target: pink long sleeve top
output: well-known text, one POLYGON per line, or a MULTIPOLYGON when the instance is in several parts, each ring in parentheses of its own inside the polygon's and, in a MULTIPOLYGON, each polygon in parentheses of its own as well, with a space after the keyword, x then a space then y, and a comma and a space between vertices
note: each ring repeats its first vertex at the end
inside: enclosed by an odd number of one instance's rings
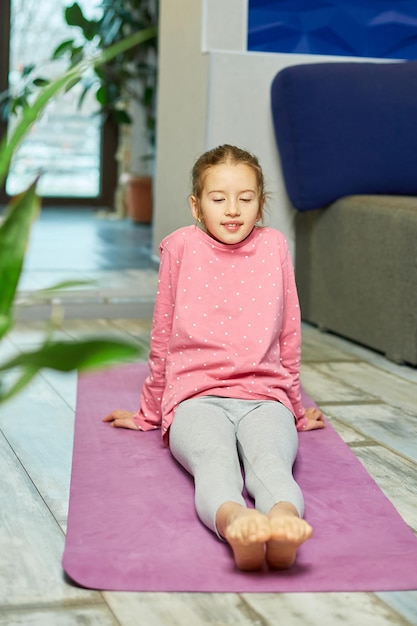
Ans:
POLYGON ((305 411, 301 403, 299 376, 301 349, 300 312, 293 267, 286 240, 280 231, 266 227, 256 227, 244 241, 230 245, 220 243, 194 225, 176 231, 163 240, 160 247, 160 264, 158 288, 154 311, 149 360, 150 373, 142 390, 139 409, 133 420, 143 431, 161 427, 165 443, 178 404, 187 399, 208 395, 245 399, 275 400, 282 403, 294 414, 297 429, 302 430, 306 422, 305 411))

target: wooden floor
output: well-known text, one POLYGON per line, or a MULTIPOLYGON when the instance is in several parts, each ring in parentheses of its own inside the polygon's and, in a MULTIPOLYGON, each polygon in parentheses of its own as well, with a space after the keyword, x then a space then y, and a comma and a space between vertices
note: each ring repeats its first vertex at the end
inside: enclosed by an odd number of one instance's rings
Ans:
MULTIPOLYGON (((76 588, 66 581, 61 567, 68 503, 76 388, 76 376, 46 372, 14 400, 0 407, 0 626, 71 626, 75 625, 126 626, 274 626, 278 624, 312 626, 379 626, 417 624, 417 591, 390 593, 224 594, 104 593, 76 588)), ((417 369, 391 364, 380 355, 304 324, 303 331, 302 381, 307 391, 322 408, 329 419, 413 530, 417 530, 417 369)), ((99 332, 108 335, 128 335, 147 347, 149 340, 149 302, 156 284, 155 272, 149 268, 120 267, 117 271, 97 266, 88 270, 96 272, 102 284, 86 292, 87 307, 79 293, 69 303, 72 313, 60 332, 69 338, 99 332), (131 316, 133 305, 137 315, 131 316)), ((0 360, 20 349, 36 345, 43 333, 42 312, 32 316, 23 301, 18 314, 21 320, 0 347, 0 360)), ((22 290, 31 290, 31 279, 39 282, 39 272, 44 272, 42 281, 52 277, 50 268, 31 266, 25 273, 22 290)))

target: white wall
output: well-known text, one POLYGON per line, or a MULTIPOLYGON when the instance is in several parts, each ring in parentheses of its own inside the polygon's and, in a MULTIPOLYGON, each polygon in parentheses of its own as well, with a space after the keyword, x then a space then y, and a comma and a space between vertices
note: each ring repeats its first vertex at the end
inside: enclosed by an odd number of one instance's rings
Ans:
POLYGON ((203 52, 214 50, 223 50, 246 51, 247 47, 248 0, 196 0, 201 2, 202 9, 201 36, 201 48, 203 52))
POLYGON ((224 143, 233 143, 251 151, 258 156, 263 167, 270 196, 267 223, 281 230, 288 238, 292 255, 295 249, 293 221, 294 210, 287 196, 282 178, 279 157, 274 137, 270 107, 270 85, 276 73, 287 65, 325 61, 367 60, 327 56, 246 52, 247 24, 247 0, 161 0, 159 96, 158 109, 158 128, 153 245, 155 255, 161 239, 171 231, 192 222, 188 206, 189 176, 194 161, 203 151, 224 143))
POLYGON ((160 0, 158 105, 157 116, 157 152, 154 188, 154 224, 153 243, 154 253, 157 254, 160 241, 163 237, 177 228, 190 222, 187 200, 191 165, 198 154, 205 149, 205 122, 208 85, 208 58, 201 53, 201 36, 202 6, 200 0, 160 0))

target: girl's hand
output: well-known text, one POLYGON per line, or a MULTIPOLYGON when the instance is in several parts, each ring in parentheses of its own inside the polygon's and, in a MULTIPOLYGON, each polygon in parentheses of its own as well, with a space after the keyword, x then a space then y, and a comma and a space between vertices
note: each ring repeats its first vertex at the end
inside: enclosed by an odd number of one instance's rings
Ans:
POLYGON ((306 431, 325 428, 325 424, 322 412, 315 407, 308 407, 305 412, 305 416, 308 421, 303 430, 306 431))
POLYGON ((102 420, 104 422, 111 422, 111 426, 118 428, 124 428, 136 430, 140 430, 133 420, 135 413, 120 409, 117 409, 113 411, 102 420))

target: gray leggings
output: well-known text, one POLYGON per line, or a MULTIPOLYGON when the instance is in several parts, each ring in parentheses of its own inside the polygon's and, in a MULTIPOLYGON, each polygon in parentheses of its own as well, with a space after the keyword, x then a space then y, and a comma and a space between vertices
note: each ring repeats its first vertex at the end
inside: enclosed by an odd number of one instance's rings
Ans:
POLYGON ((174 420, 170 428, 170 450, 175 459, 194 477, 196 510, 201 521, 218 535, 215 521, 217 509, 224 503, 231 501, 246 506, 242 495, 243 481, 239 458, 242 461, 247 491, 254 498, 256 508, 266 515, 277 502, 284 501, 294 504, 301 518, 304 511, 303 495, 292 474, 292 468, 298 448, 298 437, 292 413, 278 401, 241 400, 214 396, 206 396, 184 401, 177 407, 174 420))

